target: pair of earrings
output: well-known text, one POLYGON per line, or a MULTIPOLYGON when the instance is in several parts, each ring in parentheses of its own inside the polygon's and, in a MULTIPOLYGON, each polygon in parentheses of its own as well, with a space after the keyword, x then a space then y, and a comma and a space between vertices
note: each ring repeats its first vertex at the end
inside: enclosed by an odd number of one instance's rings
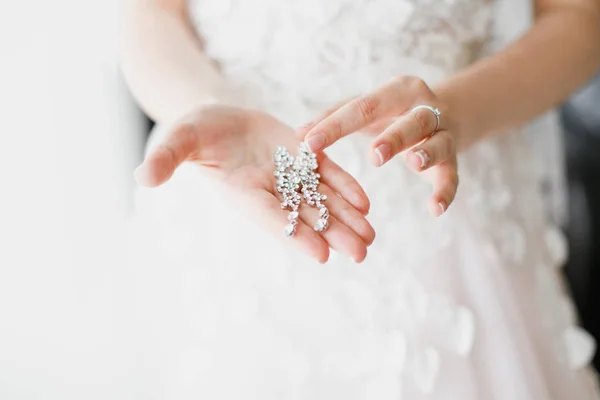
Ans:
POLYGON ((323 203, 328 197, 318 192, 318 188, 320 175, 316 172, 318 168, 316 156, 305 143, 300 143, 298 150, 298 155, 295 159, 284 146, 277 146, 273 157, 276 168, 274 172, 277 181, 276 188, 283 198, 281 209, 289 209, 288 219, 289 223, 284 227, 284 234, 289 237, 295 234, 298 222, 300 205, 303 200, 309 205, 319 209, 319 217, 314 226, 314 230, 318 232, 325 231, 329 224, 329 211, 323 203))

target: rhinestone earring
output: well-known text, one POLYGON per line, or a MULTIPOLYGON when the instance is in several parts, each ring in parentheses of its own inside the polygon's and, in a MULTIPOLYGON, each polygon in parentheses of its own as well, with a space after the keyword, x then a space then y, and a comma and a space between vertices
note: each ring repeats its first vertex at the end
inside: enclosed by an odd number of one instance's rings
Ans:
POLYGON ((320 175, 316 172, 318 168, 318 163, 316 159, 316 154, 312 153, 306 144, 300 143, 298 151, 298 156, 294 159, 284 146, 278 146, 275 151, 273 159, 276 167, 274 174, 277 180, 276 188, 283 198, 281 208, 290 210, 288 217, 289 222, 284 229, 284 234, 289 237, 295 234, 298 222, 300 204, 303 198, 307 204, 319 208, 319 217, 314 226, 314 231, 323 232, 328 228, 329 211, 323 203, 328 197, 318 192, 318 188, 320 175))
POLYGON ((282 209, 289 209, 288 219, 289 223, 284 227, 284 234, 289 237, 295 235, 299 215, 298 211, 301 201, 301 197, 299 193, 301 179, 294 169, 294 157, 292 157, 284 146, 278 146, 274 154, 274 162, 276 167, 274 174, 277 180, 276 185, 277 191, 282 195, 283 199, 281 206, 282 209))
POLYGON ((327 208, 322 202, 326 200, 327 196, 318 192, 318 187, 320 183, 320 175, 316 172, 318 168, 318 163, 316 159, 316 154, 312 152, 304 142, 299 145, 298 157, 295 159, 294 168, 299 174, 301 182, 301 191, 305 200, 308 205, 313 206, 319 209, 319 217, 314 226, 314 231, 321 232, 326 230, 328 226, 329 212, 327 208))

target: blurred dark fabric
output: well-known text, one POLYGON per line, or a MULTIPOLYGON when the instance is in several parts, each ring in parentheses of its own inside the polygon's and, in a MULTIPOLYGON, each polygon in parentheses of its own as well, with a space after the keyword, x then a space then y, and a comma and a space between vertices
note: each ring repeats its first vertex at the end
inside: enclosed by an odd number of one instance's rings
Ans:
MULTIPOLYGON (((566 275, 584 326, 600 343, 600 167, 600 74, 592 82, 573 96, 562 108, 561 115, 565 131, 565 140, 569 197, 569 219, 566 229, 570 247, 570 255, 566 270, 566 275)), ((600 371, 600 357, 596 354, 595 365, 600 371)))

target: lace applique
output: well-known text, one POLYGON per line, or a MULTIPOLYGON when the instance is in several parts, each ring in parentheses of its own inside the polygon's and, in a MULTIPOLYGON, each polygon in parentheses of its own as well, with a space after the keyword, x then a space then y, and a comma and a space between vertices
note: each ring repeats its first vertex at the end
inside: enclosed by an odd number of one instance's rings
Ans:
POLYGON ((192 13, 200 34, 206 39, 206 53, 221 65, 223 72, 234 84, 231 90, 253 106, 262 106, 290 123, 294 123, 331 104, 372 89, 399 74, 416 74, 429 81, 435 81, 474 60, 475 51, 487 38, 490 25, 491 0, 468 0, 422 1, 340 0, 298 2, 269 0, 227 0, 221 1, 197 0, 191 4, 192 13))

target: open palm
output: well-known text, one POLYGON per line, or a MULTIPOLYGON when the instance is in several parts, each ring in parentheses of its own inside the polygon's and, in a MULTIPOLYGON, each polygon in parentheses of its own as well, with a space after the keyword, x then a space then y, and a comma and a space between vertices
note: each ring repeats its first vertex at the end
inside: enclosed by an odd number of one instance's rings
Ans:
POLYGON ((365 258, 368 246, 372 243, 375 235, 372 227, 365 218, 369 205, 368 198, 357 181, 322 153, 317 157, 322 178, 319 191, 328 196, 327 205, 330 211, 330 228, 324 232, 316 232, 311 228, 318 217, 317 209, 303 205, 300 210, 300 218, 295 236, 289 239, 283 237, 282 230, 287 222, 286 212, 281 209, 273 173, 274 169, 272 154, 277 145, 283 145, 292 151, 298 147, 299 140, 293 129, 267 114, 259 111, 220 106, 210 106, 190 114, 177 123, 157 146, 148 155, 136 172, 136 180, 142 185, 152 187, 160 185, 168 180, 182 162, 193 162, 203 167, 205 172, 213 174, 232 191, 232 200, 237 201, 262 227, 292 243, 320 262, 327 262, 330 248, 347 255, 359 262, 365 258))

